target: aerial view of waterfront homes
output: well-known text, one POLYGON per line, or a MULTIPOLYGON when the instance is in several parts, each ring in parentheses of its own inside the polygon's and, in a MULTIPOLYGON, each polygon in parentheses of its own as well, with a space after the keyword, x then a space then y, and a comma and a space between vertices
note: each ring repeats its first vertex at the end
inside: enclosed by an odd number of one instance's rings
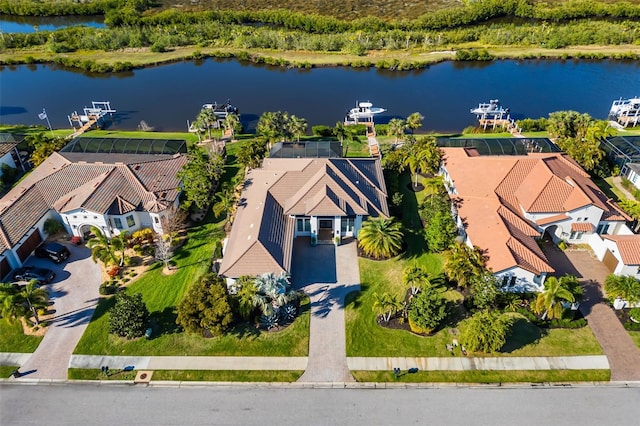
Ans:
POLYGON ((287 11, 267 0, 257 2, 116 0, 71 1, 0 0, 0 377, 6 381, 85 380, 147 384, 159 381, 322 383, 507 383, 640 382, 640 2, 493 0, 404 3, 393 0, 344 8, 344 2, 287 2, 287 11))

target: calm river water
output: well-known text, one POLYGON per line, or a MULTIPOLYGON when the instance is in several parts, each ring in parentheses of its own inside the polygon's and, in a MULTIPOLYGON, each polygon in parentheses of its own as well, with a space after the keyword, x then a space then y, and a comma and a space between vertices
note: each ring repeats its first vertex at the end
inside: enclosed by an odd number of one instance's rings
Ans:
POLYGON ((109 101, 118 112, 110 128, 135 130, 142 119, 157 130, 186 130, 186 120, 193 120, 202 104, 230 100, 239 108, 245 128, 253 128, 262 112, 282 110, 307 119, 310 125, 322 124, 334 125, 357 100, 367 100, 388 111, 376 121, 385 122, 394 117, 405 117, 416 110, 425 116, 423 131, 459 131, 475 122, 470 109, 490 99, 499 99, 504 106, 510 108, 515 118, 546 116, 550 112, 570 109, 588 113, 597 118, 606 118, 613 99, 640 96, 640 63, 629 61, 497 61, 489 63, 445 62, 416 72, 391 72, 372 69, 320 68, 309 70, 284 69, 229 61, 206 60, 171 64, 119 74, 93 75, 41 65, 6 67, 0 71, 0 122, 6 124, 42 124, 37 115, 45 107, 53 127, 69 127, 67 115, 90 105, 91 101, 109 101))
POLYGON ((104 16, 58 16, 48 17, 26 16, 17 16, 0 14, 0 30, 3 33, 29 33, 37 31, 52 31, 63 27, 84 25, 90 27, 101 28, 105 27, 104 20, 104 16))

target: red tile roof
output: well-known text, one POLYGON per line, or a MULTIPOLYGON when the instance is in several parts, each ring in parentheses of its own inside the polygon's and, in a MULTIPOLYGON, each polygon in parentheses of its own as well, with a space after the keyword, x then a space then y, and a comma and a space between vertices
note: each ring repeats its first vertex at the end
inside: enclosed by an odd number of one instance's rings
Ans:
POLYGON ((591 233, 595 230, 592 224, 588 222, 576 222, 571 224, 571 230, 574 232, 584 232, 591 233))
MULTIPOLYGON (((496 272, 517 266, 536 273, 553 270, 534 240, 539 234, 534 225, 525 217, 525 213, 550 213, 549 217, 538 221, 538 226, 566 220, 567 212, 589 205, 595 205, 605 212, 604 217, 621 218, 622 211, 598 189, 586 173, 574 161, 564 154, 556 153, 536 153, 525 156, 471 156, 465 149, 453 148, 442 148, 444 163, 459 197, 462 201, 458 211, 460 216, 467 225, 466 231, 472 243, 486 250, 489 258, 488 266, 496 272)), ((593 232, 593 228, 580 225, 581 232, 593 232)))
POLYGON ((640 235, 637 235, 602 235, 602 237, 615 242, 618 248, 621 257, 625 265, 640 265, 640 235))

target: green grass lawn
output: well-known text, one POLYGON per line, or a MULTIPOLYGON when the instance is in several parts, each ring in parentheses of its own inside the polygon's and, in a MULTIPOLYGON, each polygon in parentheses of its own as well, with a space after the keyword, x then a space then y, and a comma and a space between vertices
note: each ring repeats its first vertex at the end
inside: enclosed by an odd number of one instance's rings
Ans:
MULTIPOLYGON (((262 332, 254 327, 245 325, 237 326, 224 336, 207 339, 181 332, 175 323, 176 315, 175 308, 190 284, 208 271, 215 244, 223 237, 222 220, 215 220, 211 210, 203 222, 190 228, 186 244, 177 250, 174 259, 178 271, 172 275, 164 276, 160 264, 155 265, 125 290, 130 294, 141 293, 151 316, 154 332, 154 338, 147 340, 143 338, 128 340, 108 334, 109 309, 114 302, 113 298, 100 300, 93 318, 73 353, 82 354, 131 355, 183 355, 306 356, 308 352, 309 326, 309 299, 302 300, 300 317, 290 326, 279 332, 262 332)), ((235 143, 228 146, 229 164, 223 180, 229 179, 239 170, 234 162, 236 152, 241 143, 235 143)))
POLYGON ((13 372, 14 371, 20 368, 17 366, 0 366, 0 378, 4 378, 5 379, 10 377, 13 372))
POLYGON ((403 374, 397 379, 391 371, 350 371, 358 382, 387 382, 410 383, 485 383, 534 383, 557 382, 592 381, 610 381, 610 370, 550 370, 528 371, 488 371, 422 371, 412 374, 403 374))
POLYGON ((640 349, 640 331, 629 331, 629 334, 632 340, 639 349, 640 349))
POLYGON ((0 352, 31 353, 37 348, 43 337, 39 336, 35 336, 23 335, 22 326, 18 320, 13 323, 10 323, 4 319, 0 319, 0 352))
MULTIPOLYGON (((407 288, 402 283, 403 269, 414 262, 426 267, 431 274, 437 276, 442 272, 443 259, 440 254, 427 253, 422 232, 415 230, 420 221, 417 210, 418 205, 428 193, 427 189, 417 193, 408 189, 410 176, 406 172, 401 175, 400 187, 403 192, 403 222, 407 231, 405 239, 408 245, 407 251, 396 258, 384 261, 376 261, 359 258, 359 264, 361 279, 361 292, 348 295, 345 308, 347 352, 347 356, 377 356, 381 357, 408 356, 432 357, 437 356, 451 356, 445 347, 454 337, 450 332, 450 327, 446 327, 429 337, 418 336, 403 330, 394 330, 378 326, 376 322, 376 314, 373 310, 373 293, 381 294, 387 292, 398 295, 403 300, 407 288)), ((519 319, 514 326, 514 331, 502 352, 490 356, 547 356, 601 354, 602 350, 588 327, 573 330, 555 329, 543 331, 524 319, 519 319)), ((419 176, 419 181, 429 188, 427 179, 419 176)), ((459 297, 459 293, 451 291, 448 299, 459 297)), ((478 356, 488 356, 484 354, 471 354, 478 356)))
MULTIPOLYGON (((246 371, 230 370, 157 370, 153 372, 152 381, 197 381, 238 382, 294 382, 302 375, 303 371, 287 371, 265 370, 246 371)), ((116 372, 106 377, 99 369, 69 369, 68 378, 72 380, 134 380, 137 372, 116 372)), ((7 375, 11 373, 12 369, 7 375)))

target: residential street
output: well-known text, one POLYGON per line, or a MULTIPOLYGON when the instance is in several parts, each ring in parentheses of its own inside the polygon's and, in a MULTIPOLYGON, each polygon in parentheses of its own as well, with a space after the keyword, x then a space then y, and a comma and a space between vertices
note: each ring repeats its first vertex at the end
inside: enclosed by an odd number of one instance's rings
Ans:
POLYGON ((199 385, 174 387, 90 384, 29 385, 17 384, 0 384, 0 424, 5 425, 150 425, 253 425, 276 424, 284 426, 317 425, 464 425, 556 425, 628 425, 640 416, 640 388, 629 388, 604 386, 592 387, 526 387, 516 388, 484 387, 452 387, 421 389, 328 389, 284 388, 276 385, 248 386, 215 385, 210 387, 199 385))

